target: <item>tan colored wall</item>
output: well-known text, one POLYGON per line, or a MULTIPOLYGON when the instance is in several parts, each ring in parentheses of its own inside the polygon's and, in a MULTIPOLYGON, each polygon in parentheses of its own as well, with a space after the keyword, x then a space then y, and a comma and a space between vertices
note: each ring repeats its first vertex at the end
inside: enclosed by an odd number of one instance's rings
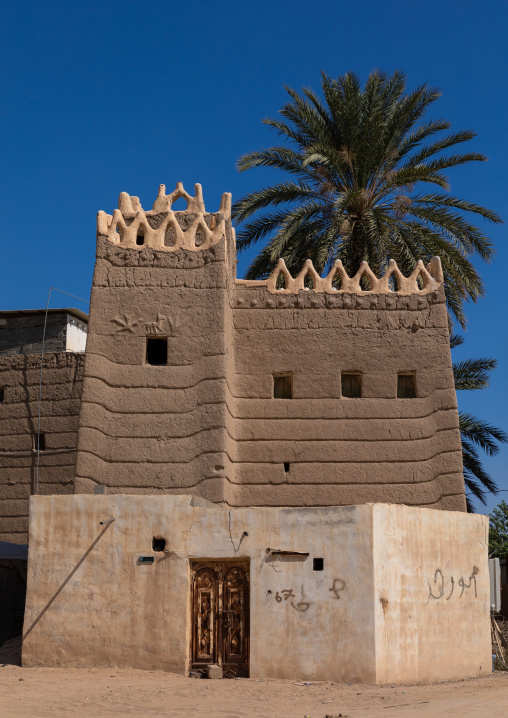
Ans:
MULTIPOLYGON (((98 255, 93 282, 82 407, 79 420, 78 459, 76 469, 76 492, 91 492, 96 483, 107 485, 113 493, 180 493, 184 490, 202 495, 218 503, 225 500, 223 478, 227 469, 229 449, 227 431, 227 385, 226 314, 230 312, 227 291, 228 272, 225 241, 199 253, 184 249, 173 253, 159 253, 148 247, 141 251, 116 247, 103 237, 98 237, 98 255), (151 366, 145 363, 146 336, 168 336, 168 366, 151 366)), ((179 216, 183 226, 188 218, 179 216)))
MULTIPOLYGON (((40 354, 26 354, 14 356, 0 357, 0 386, 4 387, 4 401, 0 407, 0 540, 24 544, 28 539, 28 498, 35 490, 37 453, 33 450, 33 434, 37 432, 40 370, 40 354)), ((41 432, 45 434, 46 450, 40 453, 39 480, 39 491, 43 494, 58 494, 73 493, 73 483, 75 466, 78 416, 82 386, 84 355, 67 352, 47 353, 44 358, 41 412, 41 432)))
POLYGON ((449 346, 448 323, 439 260, 435 259, 426 268, 420 262, 411 278, 403 279, 393 262, 380 280, 370 275, 377 293, 361 295, 359 275, 348 280, 339 265, 322 281, 308 264, 294 281, 283 266, 288 288, 276 292, 275 275, 257 284, 235 279, 235 235, 229 218, 228 197, 224 195, 219 213, 206 213, 199 185, 192 199, 180 186, 169 196, 162 186, 152 211, 144 213, 137 198, 122 194, 112 217, 99 212, 96 267, 93 282, 83 396, 79 427, 76 492, 91 493, 97 483, 106 485, 111 493, 194 493, 212 501, 233 506, 300 506, 345 505, 381 501, 466 511, 458 417, 449 346), (168 337, 168 365, 155 367, 145 364, 145 342, 148 334, 168 337), (341 398, 340 379, 342 371, 362 372, 362 399, 341 398), (273 399, 273 373, 293 373, 293 400, 273 399), (417 399, 396 399, 398 372, 416 372, 417 399), (172 212, 171 203, 180 195, 189 200, 189 211, 172 212), (342 273, 345 289, 338 292, 330 285, 334 270, 342 273), (303 289, 305 271, 313 271, 316 291, 303 289), (398 277, 399 293, 389 292, 390 271, 398 277), (163 244, 168 230, 177 235, 175 247, 163 244), (136 246, 137 231, 144 231, 144 246, 136 246), (195 245, 198 230, 205 243, 195 245))
POLYGON ((486 517, 398 506, 372 505, 316 509, 266 508, 227 509, 195 506, 190 496, 33 496, 31 510, 27 608, 24 627, 23 664, 27 666, 128 666, 186 672, 189 652, 189 558, 250 558, 251 594, 251 677, 378 682, 405 680, 410 681, 475 676, 490 672, 489 582, 487 560, 486 517), (471 591, 455 601, 429 601, 429 581, 433 583, 435 564, 465 574, 476 564, 476 597, 471 591), (309 552, 309 557, 267 557, 267 548, 309 552), (152 536, 166 537, 168 554, 152 554, 152 536), (467 639, 450 640, 451 631, 467 625, 467 639), (379 613, 380 598, 387 598, 390 624, 379 613), (137 564, 138 555, 156 555, 154 565, 137 564), (313 557, 324 558, 324 571, 312 571, 313 557), (278 602, 276 596, 291 588, 296 598, 278 602), (413 537, 414 545, 401 544, 400 538, 413 537), (102 527, 99 522, 114 516, 115 522, 102 527), (414 656, 416 633, 421 639, 414 656))
POLYGON ((449 345, 447 316, 443 288, 423 296, 327 294, 310 292, 280 295, 269 294, 266 289, 236 287, 234 295, 234 329, 236 416, 234 428, 237 490, 232 503, 247 505, 337 505, 382 501, 465 511, 460 437, 449 345), (340 377, 344 371, 362 372, 362 399, 341 398, 340 377), (293 400, 273 400, 273 373, 293 373, 293 400), (416 372, 417 399, 397 399, 397 373, 416 372), (283 463, 290 462, 290 472, 285 474, 283 463))

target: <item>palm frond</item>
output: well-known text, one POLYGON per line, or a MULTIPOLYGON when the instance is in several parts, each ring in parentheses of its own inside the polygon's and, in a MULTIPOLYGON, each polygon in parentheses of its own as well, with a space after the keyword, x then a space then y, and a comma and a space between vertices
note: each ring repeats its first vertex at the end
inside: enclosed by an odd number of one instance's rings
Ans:
POLYGON ((268 242, 259 262, 253 261, 248 272, 250 277, 262 276, 279 256, 291 261, 296 272, 307 258, 315 258, 323 268, 339 257, 350 272, 355 273, 364 258, 380 269, 393 257, 407 271, 411 272, 419 258, 426 262, 434 255, 440 256, 444 273, 450 322, 457 321, 465 328, 465 302, 476 300, 484 294, 483 283, 473 261, 477 258, 489 263, 494 255, 494 245, 477 220, 497 223, 502 220, 497 213, 473 202, 455 197, 449 192, 448 169, 486 160, 481 152, 453 150, 472 140, 476 133, 468 128, 452 132, 451 123, 443 119, 428 119, 427 114, 441 95, 439 89, 423 84, 409 91, 405 74, 399 70, 391 74, 375 69, 363 85, 353 71, 336 78, 321 72, 321 94, 305 87, 301 92, 286 86, 288 100, 280 110, 278 118, 263 121, 285 141, 283 145, 248 153, 239 159, 237 165, 240 172, 260 166, 278 170, 294 179, 248 194, 234 204, 234 219, 245 224, 240 228, 238 247, 243 250, 256 243, 268 242), (306 208, 314 202, 322 208, 308 216, 306 208), (435 191, 422 191, 424 185, 435 185, 435 191), (297 210, 298 205, 304 208, 301 216, 297 210))
POLYGON ((471 390, 484 389, 489 386, 489 373, 497 367, 497 362, 495 359, 483 358, 477 359, 467 359, 453 364, 453 370, 456 390, 471 390))
POLYGON ((468 413, 459 412, 459 426, 461 434, 463 438, 463 444, 469 442, 479 447, 483 450, 490 456, 498 455, 499 449, 498 443, 508 443, 508 436, 503 430, 488 423, 468 413))

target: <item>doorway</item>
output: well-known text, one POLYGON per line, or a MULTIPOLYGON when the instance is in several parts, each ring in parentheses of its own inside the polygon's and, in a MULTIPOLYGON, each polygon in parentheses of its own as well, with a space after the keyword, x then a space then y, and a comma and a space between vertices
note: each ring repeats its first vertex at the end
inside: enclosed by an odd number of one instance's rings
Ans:
POLYGON ((191 596, 192 606, 191 617, 192 623, 191 670, 204 670, 208 664, 218 664, 222 666, 224 678, 249 677, 249 560, 227 560, 217 561, 204 559, 191 561, 191 596))

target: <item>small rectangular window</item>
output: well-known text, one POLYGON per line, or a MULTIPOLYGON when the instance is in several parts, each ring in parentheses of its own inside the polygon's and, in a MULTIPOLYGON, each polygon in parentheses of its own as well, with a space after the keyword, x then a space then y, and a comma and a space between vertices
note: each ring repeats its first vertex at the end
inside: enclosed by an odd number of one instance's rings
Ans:
POLYGON ((323 571, 324 569, 324 559, 322 558, 313 558, 313 570, 316 571, 323 571))
POLYGON ((36 432, 33 436, 33 447, 35 451, 39 450, 43 452, 46 448, 45 441, 45 434, 43 433, 38 433, 36 432))
POLYGON ((349 398, 361 398, 361 373, 342 373, 341 377, 341 381, 342 397, 349 398))
POLYGON ((398 374, 397 387, 397 398, 416 398, 416 379, 414 373, 404 373, 402 374, 398 374))
POLYGON ((278 376, 274 376, 274 398, 279 399, 292 399, 292 375, 280 375, 278 376))
POLYGON ((163 365, 167 365, 167 338, 152 338, 148 337, 146 341, 146 361, 148 364, 158 366, 163 365))
POLYGON ((4 387, 0 387, 0 404, 2 404, 4 403, 5 393, 5 389, 4 387))

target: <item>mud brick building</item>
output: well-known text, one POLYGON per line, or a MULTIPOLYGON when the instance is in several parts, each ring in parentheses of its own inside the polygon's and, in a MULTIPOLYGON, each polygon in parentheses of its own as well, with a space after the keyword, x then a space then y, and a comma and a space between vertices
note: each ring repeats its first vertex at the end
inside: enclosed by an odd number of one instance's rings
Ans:
POLYGON ((392 263, 382 279, 375 278, 366 266, 351 280, 338 263, 324 280, 308 264, 294 280, 281 263, 269 280, 255 282, 236 279, 235 236, 230 220, 230 196, 224 195, 219 213, 206 213, 199 185, 193 198, 180 188, 168 196, 162 187, 152 210, 144 213, 137 199, 123 194, 112 218, 99 212, 96 267, 92 287, 90 327, 80 416, 75 492, 92 492, 97 484, 105 485, 110 493, 192 493, 229 506, 307 506, 340 505, 381 501, 465 511, 458 418, 449 346, 447 315, 439 259, 434 259, 426 269, 421 263, 407 280, 392 263), (188 202, 187 212, 173 212, 170 203, 182 195, 188 202), (368 293, 360 289, 360 276, 366 276, 373 287, 368 293))
POLYGON ((26 545, 28 536, 28 498, 33 493, 50 494, 73 493, 78 423, 80 405, 88 316, 77 309, 52 310, 48 312, 43 363, 41 401, 41 448, 37 483, 37 439, 42 345, 45 315, 45 310, 0 311, 0 540, 26 545))
POLYGON ((112 216, 100 211, 86 352, 61 344, 64 325, 80 320, 84 334, 86 318, 72 309, 53 314, 43 372, 40 471, 38 487, 34 487, 34 432, 40 363, 38 336, 29 337, 15 324, 41 315, 0 316, 9 323, 0 364, 2 442, 0 449, 0 540, 25 543, 29 492, 30 498, 30 550, 23 650, 24 665, 128 665, 186 672, 220 664, 225 674, 387 682, 429 680, 479 675, 490 670, 489 591, 486 518, 466 514, 461 448, 442 271, 438 257, 404 277, 393 261, 379 278, 365 264, 350 278, 339 261, 321 278, 309 261, 294 278, 281 260, 270 277, 257 281, 238 280, 230 194, 223 195, 218 212, 206 213, 200 185, 191 197, 180 184, 169 195, 162 184, 152 209, 145 212, 138 199, 123 192, 112 216), (469 629, 457 637, 456 626, 466 615, 469 629), (175 212, 171 205, 183 196, 187 210, 175 212))

